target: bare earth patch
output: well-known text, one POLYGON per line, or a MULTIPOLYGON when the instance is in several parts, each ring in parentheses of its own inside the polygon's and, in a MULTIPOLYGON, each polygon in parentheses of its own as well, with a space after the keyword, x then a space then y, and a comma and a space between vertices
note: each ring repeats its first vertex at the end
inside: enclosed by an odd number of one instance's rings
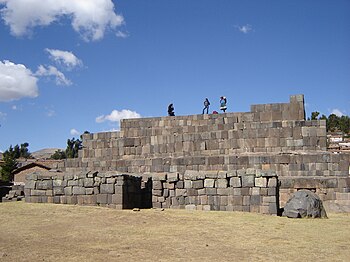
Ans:
POLYGON ((303 219, 299 220, 248 213, 228 212, 171 210, 159 211, 153 209, 136 212, 129 210, 121 211, 107 208, 46 204, 32 204, 20 202, 0 203, 0 261, 164 261, 292 261, 350 261, 350 214, 328 214, 330 219, 303 219))

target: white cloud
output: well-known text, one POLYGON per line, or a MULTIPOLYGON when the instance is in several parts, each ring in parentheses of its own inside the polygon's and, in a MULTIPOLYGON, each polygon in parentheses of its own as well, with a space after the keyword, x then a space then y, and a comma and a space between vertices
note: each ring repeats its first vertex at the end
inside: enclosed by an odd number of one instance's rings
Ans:
POLYGON ((45 51, 49 53, 50 57, 50 59, 59 64, 63 64, 64 65, 70 69, 82 65, 82 61, 75 56, 72 52, 59 50, 55 49, 50 49, 46 48, 45 51))
POLYGON ((140 118, 141 116, 141 115, 134 111, 123 109, 122 111, 114 110, 108 115, 102 115, 97 117, 96 120, 97 123, 101 123, 107 121, 114 122, 118 122, 122 119, 140 118))
POLYGON ((109 29, 114 30, 125 22, 123 16, 116 14, 114 4, 112 0, 26 0, 0 0, 0 4, 6 5, 0 10, 2 18, 9 27, 13 35, 18 36, 28 35, 34 27, 41 26, 48 26, 54 22, 58 21, 62 18, 67 18, 71 19, 71 24, 74 30, 80 34, 85 41, 96 40, 103 38, 105 31, 109 29))
POLYGON ((17 110, 18 109, 16 105, 14 105, 10 108, 12 108, 12 110, 17 110))
POLYGON ((56 67, 52 66, 44 67, 46 66, 40 65, 38 68, 37 73, 36 71, 35 75, 40 76, 48 76, 46 77, 54 76, 57 85, 65 85, 67 86, 72 84, 72 82, 68 79, 67 79, 63 73, 59 71, 56 67))
POLYGON ((247 34, 254 29, 252 27, 250 24, 247 24, 242 26, 236 25, 235 27, 241 32, 245 34, 247 34))
POLYGON ((20 99, 24 97, 37 97, 39 93, 37 83, 38 79, 34 76, 30 69, 27 69, 24 65, 20 64, 16 64, 6 60, 4 61, 0 61, 0 101, 9 101, 16 100, 20 99))
POLYGON ((73 136, 79 136, 81 133, 77 130, 73 128, 73 129, 70 130, 70 134, 73 136))
POLYGON ((338 109, 333 109, 331 112, 331 114, 334 114, 338 116, 339 117, 344 116, 342 115, 346 115, 338 109))
POLYGON ((126 32, 120 31, 120 30, 116 32, 116 36, 121 38, 125 38, 129 37, 129 34, 126 32))

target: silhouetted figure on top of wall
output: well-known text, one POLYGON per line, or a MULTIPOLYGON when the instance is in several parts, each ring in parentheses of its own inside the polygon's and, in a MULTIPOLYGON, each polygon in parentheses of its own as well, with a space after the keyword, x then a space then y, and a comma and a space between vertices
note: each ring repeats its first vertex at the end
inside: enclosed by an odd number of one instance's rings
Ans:
POLYGON ((170 105, 169 103, 168 110, 168 115, 171 116, 175 116, 174 109, 174 107, 172 103, 170 105))
POLYGON ((205 112, 206 109, 206 114, 208 114, 210 102, 209 101, 207 97, 204 102, 204 107, 202 113, 203 115, 205 112))

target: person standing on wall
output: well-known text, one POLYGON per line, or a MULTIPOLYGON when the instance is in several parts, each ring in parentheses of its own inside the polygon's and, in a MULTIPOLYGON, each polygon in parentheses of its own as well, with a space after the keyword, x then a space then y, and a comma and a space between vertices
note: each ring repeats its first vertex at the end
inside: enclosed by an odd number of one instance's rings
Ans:
POLYGON ((225 112, 227 108, 227 101, 226 97, 222 96, 220 98, 220 110, 222 110, 225 114, 225 112))
POLYGON ((172 103, 170 105, 169 103, 168 110, 168 115, 171 116, 175 116, 174 109, 174 107, 172 103))
POLYGON ((207 97, 204 102, 204 108, 202 112, 203 115, 205 111, 206 109, 206 114, 208 114, 210 102, 209 101, 207 97))

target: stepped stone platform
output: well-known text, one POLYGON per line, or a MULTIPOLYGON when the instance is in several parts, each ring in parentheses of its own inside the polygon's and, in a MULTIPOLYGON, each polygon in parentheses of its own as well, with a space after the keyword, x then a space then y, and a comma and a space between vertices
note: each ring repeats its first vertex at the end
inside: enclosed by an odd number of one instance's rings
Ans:
POLYGON ((349 166, 350 154, 327 152, 326 124, 324 120, 305 120, 304 95, 292 95, 288 103, 252 105, 250 112, 146 118, 136 119, 126 119, 121 121, 121 130, 117 132, 108 132, 83 135, 83 148, 79 153, 79 158, 66 161, 58 168, 70 175, 93 172, 146 176, 152 177, 152 186, 162 189, 152 189, 152 205, 159 207, 190 208, 216 210, 237 210, 276 214, 294 192, 301 189, 313 190, 324 201, 327 211, 350 211, 350 187, 349 166), (235 194, 240 197, 258 195, 262 197, 254 197, 254 205, 233 203, 231 197, 221 199, 221 196, 233 196, 230 183, 232 177, 238 177, 241 182, 246 179, 247 174, 254 176, 248 190, 235 190, 235 194), (268 196, 268 180, 273 177, 277 182, 273 199, 269 197, 268 208, 260 208, 268 196), (266 181, 261 185, 256 179, 265 176, 260 174, 266 174, 266 181), (198 174, 189 179, 184 176, 190 172, 198 174), (176 199, 180 193, 185 199, 176 199), (212 187, 205 187, 209 183, 214 183, 212 187), (178 181, 171 181, 175 175, 178 181), (209 196, 220 197, 215 200, 209 196), (208 178, 216 181, 207 182, 208 178), (222 189, 228 188, 224 194, 222 189), (182 183, 188 186, 182 188, 182 183), (217 176, 211 177, 214 172, 217 176), (221 200, 223 204, 218 204, 221 200), (243 208, 237 207, 250 206, 243 208))

